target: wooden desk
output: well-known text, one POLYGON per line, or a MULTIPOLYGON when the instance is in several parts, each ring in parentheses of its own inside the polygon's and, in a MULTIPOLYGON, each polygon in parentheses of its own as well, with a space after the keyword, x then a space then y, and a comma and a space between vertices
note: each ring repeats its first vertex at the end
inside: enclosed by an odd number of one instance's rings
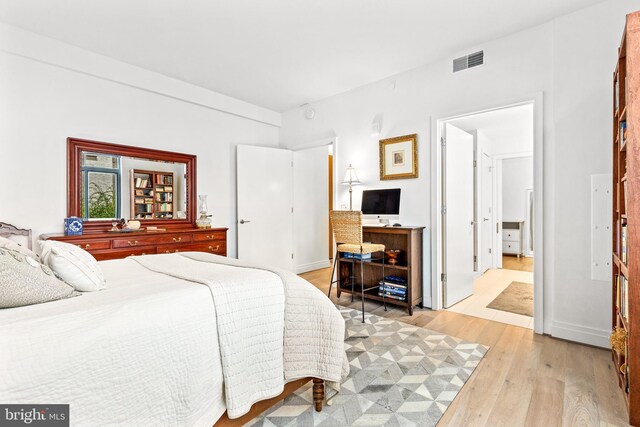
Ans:
MULTIPOLYGON (((387 250, 392 249, 398 249, 402 251, 396 265, 390 265, 385 258, 384 276, 393 275, 402 277, 407 280, 407 301, 394 300, 389 298, 385 298, 387 304, 391 304, 406 307, 410 315, 414 314, 412 309, 418 304, 422 305, 423 297, 422 293, 423 283, 422 279, 423 273, 422 261, 423 255, 423 231, 425 227, 414 227, 408 226, 396 227, 363 226, 363 241, 367 242, 384 244, 387 250)), ((338 298, 343 292, 351 294, 351 288, 348 279, 352 268, 357 281, 353 291, 356 296, 360 296, 360 289, 358 285, 360 276, 360 262, 344 258, 340 255, 338 259, 338 272, 341 283, 337 290, 338 298)), ((365 287, 372 287, 382 280, 382 261, 364 261, 364 273, 365 287)), ((376 288, 365 293, 365 298, 378 301, 383 301, 376 288)))
POLYGON ((49 239, 74 244, 88 251, 98 260, 103 260, 123 258, 134 255, 141 255, 192 251, 207 252, 225 256, 227 252, 226 228, 199 229, 195 228, 185 228, 183 229, 168 229, 164 231, 147 231, 118 233, 112 232, 101 232, 89 233, 78 236, 65 236, 61 234, 44 234, 40 237, 45 240, 49 239))

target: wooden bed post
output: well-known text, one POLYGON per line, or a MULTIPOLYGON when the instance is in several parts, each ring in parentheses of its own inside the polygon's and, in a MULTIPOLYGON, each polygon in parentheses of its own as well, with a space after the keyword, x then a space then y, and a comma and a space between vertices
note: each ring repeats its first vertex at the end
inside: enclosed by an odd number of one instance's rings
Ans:
POLYGON ((324 380, 316 378, 313 378, 313 398, 315 406, 315 410, 318 412, 321 412, 323 407, 323 403, 325 395, 324 380))

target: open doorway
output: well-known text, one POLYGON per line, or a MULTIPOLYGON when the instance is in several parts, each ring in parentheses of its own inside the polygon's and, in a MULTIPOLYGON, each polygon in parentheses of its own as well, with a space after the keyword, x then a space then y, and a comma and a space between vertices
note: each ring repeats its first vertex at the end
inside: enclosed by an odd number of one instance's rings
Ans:
POLYGON ((440 162, 441 168, 440 182, 441 208, 440 224, 441 242, 438 248, 441 262, 442 307, 452 311, 532 329, 534 325, 533 221, 534 167, 534 103, 525 103, 443 120, 439 123, 442 137, 440 162))

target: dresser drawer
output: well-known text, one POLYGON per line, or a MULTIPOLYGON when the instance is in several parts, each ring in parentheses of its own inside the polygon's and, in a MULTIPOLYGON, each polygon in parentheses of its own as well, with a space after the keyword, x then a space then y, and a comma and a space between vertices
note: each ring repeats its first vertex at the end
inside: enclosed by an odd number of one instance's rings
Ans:
POLYGON ((116 250, 106 251, 99 251, 92 254, 96 260, 100 261, 104 260, 119 259, 125 258, 131 256, 149 255, 156 254, 156 247, 147 247, 145 248, 136 248, 116 250))
POLYGON ((219 255, 226 255, 226 246, 225 242, 213 242, 209 243, 203 243, 195 244, 197 243, 182 245, 172 245, 160 246, 156 249, 158 254, 172 253, 185 252, 207 252, 219 255))
POLYGON ((194 233, 193 240, 198 242, 203 241, 224 241, 226 238, 226 232, 222 231, 212 231, 207 233, 194 233))
POLYGON ((110 249, 111 245, 109 240, 77 240, 72 242, 71 241, 67 242, 75 245, 85 250, 90 252, 96 250, 106 249, 110 249))
POLYGON ((503 253, 508 254, 520 254, 521 252, 521 246, 520 242, 515 242, 503 241, 502 246, 503 249, 503 253))
POLYGON ((521 233, 519 230, 509 229, 503 229, 503 241, 507 242, 520 242, 521 237, 521 233))
POLYGON ((132 236, 129 238, 114 239, 113 244, 113 248, 126 248, 142 246, 153 246, 166 244, 187 243, 192 242, 193 236, 190 234, 178 234, 174 235, 150 236, 132 236))

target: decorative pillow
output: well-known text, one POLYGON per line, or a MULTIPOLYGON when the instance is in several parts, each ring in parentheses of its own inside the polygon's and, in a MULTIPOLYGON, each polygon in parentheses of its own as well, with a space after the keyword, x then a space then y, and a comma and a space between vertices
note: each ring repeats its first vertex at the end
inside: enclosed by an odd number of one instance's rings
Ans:
POLYGON ((0 308, 9 308, 49 302, 79 295, 72 287, 55 277, 54 273, 46 266, 39 263, 33 259, 13 250, 0 248, 0 308))
POLYGON ((40 257, 36 253, 12 240, 0 236, 0 248, 4 248, 16 251, 39 262, 40 262, 40 257))
POLYGON ((42 262, 53 270, 56 274, 60 278, 72 286, 75 290, 85 292, 102 290, 106 285, 106 280, 96 260, 91 254, 75 245, 51 240, 39 242, 42 249, 42 262))

